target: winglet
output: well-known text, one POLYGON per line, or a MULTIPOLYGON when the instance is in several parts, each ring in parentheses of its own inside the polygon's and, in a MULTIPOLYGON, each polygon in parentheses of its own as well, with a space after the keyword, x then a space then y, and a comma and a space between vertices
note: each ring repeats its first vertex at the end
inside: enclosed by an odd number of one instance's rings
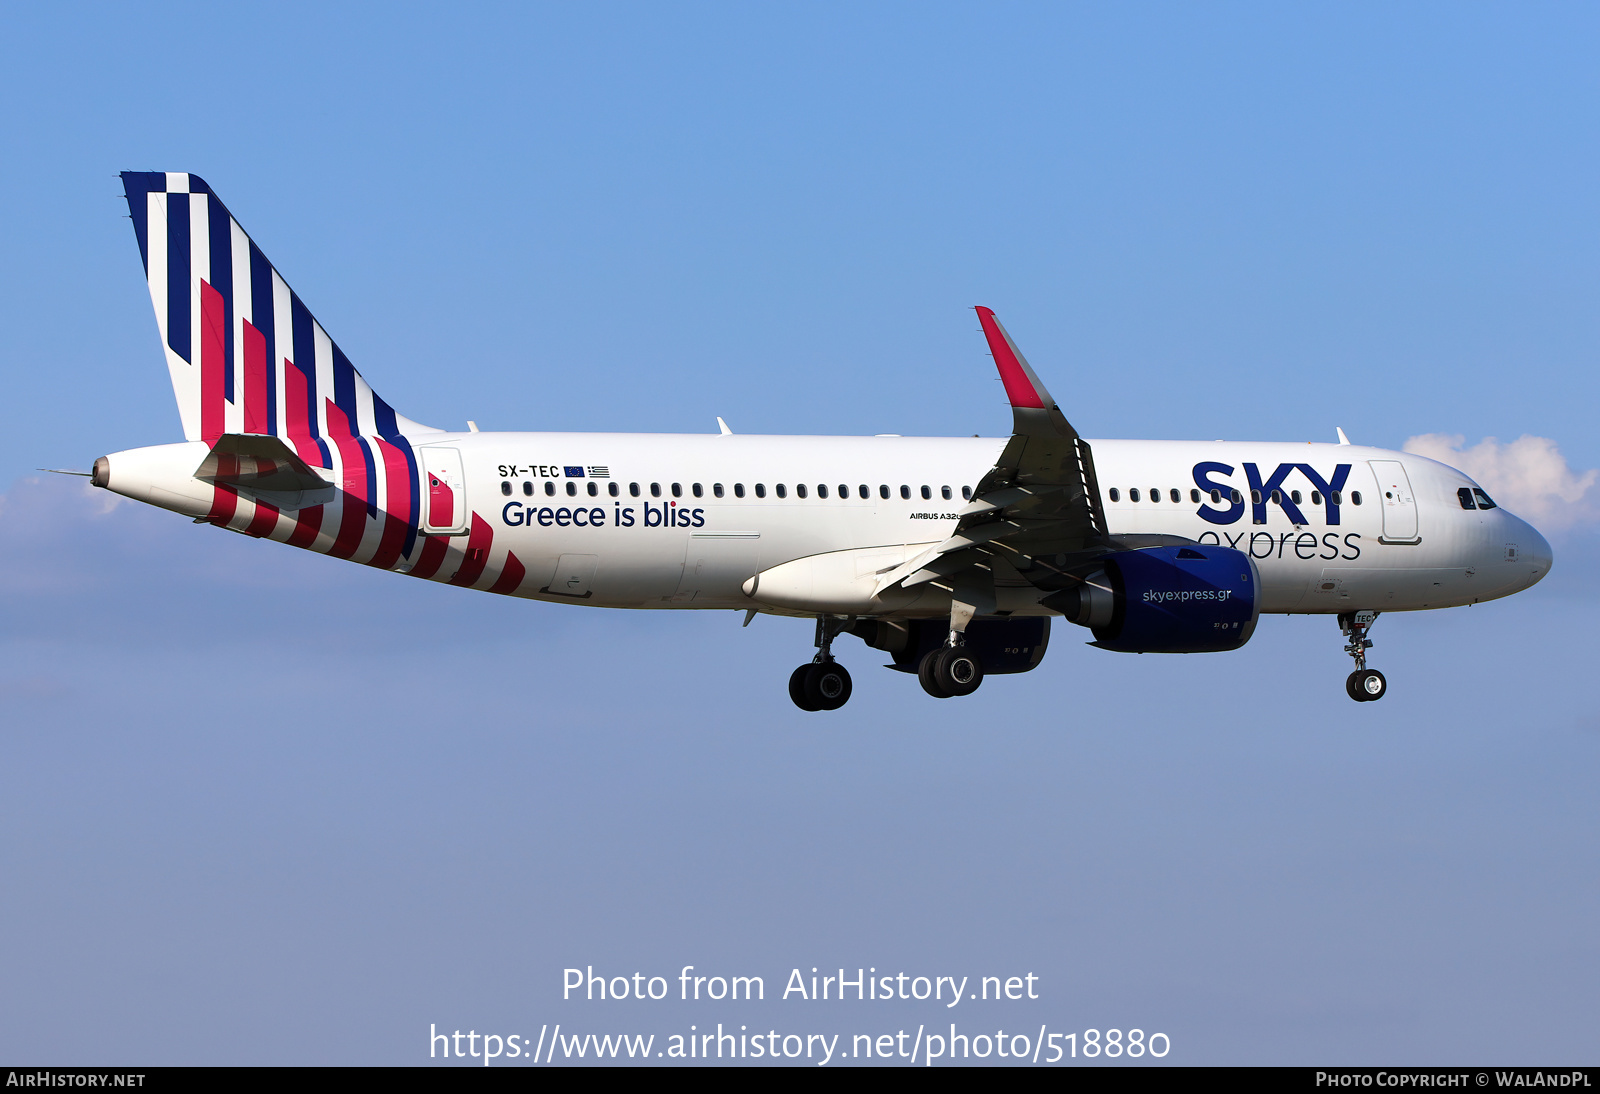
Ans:
POLYGON ((1010 402, 1014 408, 1047 410, 1054 406, 1054 401, 999 322, 991 308, 976 306, 976 311, 1010 402))

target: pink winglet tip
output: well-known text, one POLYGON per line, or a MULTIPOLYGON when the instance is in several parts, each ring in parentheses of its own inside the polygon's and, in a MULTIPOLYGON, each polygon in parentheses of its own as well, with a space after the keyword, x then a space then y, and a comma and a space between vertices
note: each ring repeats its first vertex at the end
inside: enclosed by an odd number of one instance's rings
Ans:
POLYGON ((1026 370, 997 321, 991 308, 976 306, 976 311, 1012 407, 1044 409, 1045 405, 1030 379, 1026 370))

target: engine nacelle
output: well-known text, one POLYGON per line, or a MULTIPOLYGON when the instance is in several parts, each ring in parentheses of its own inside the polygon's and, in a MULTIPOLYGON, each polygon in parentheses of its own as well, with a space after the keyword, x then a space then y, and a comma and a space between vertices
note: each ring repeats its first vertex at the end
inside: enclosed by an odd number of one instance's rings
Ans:
POLYGON ((1249 555, 1229 548, 1197 545, 1158 547, 1114 553, 1102 559, 1103 569, 1091 575, 1083 585, 1045 597, 1042 603, 1093 632, 1096 646, 1120 652, 1153 653, 1215 652, 1236 649, 1248 642, 1259 616, 1259 575, 1249 555))

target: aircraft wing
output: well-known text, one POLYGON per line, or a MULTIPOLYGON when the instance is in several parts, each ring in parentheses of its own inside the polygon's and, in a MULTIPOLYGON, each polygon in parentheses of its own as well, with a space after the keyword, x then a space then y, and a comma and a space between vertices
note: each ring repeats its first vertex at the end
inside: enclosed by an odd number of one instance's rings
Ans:
POLYGON ((1115 547, 1106 531, 1090 446, 1077 433, 989 308, 979 306, 976 310, 1013 410, 1014 432, 994 467, 982 477, 969 504, 961 512, 953 536, 880 579, 879 592, 897 583, 909 587, 929 581, 977 597, 980 610, 991 596, 994 583, 1027 584, 1042 588, 1067 588, 1078 583, 1094 558, 1115 547))

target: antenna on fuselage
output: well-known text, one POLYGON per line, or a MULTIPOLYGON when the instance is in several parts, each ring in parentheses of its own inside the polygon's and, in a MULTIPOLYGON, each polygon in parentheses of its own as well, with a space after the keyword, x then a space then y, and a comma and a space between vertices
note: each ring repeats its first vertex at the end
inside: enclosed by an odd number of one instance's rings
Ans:
POLYGON ((720 435, 732 435, 733 431, 728 426, 722 417, 718 416, 716 420, 719 427, 720 435))
POLYGON ((1341 427, 1336 427, 1336 432, 1338 439, 1338 444, 1344 446, 1349 446, 1351 443, 1341 427))

